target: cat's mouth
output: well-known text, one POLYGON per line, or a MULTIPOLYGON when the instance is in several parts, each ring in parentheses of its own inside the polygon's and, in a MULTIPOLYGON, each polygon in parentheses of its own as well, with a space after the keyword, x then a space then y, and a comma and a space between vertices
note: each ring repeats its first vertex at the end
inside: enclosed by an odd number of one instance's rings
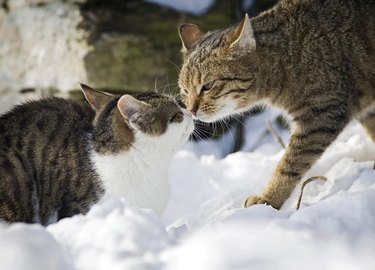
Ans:
POLYGON ((194 120, 196 120, 207 123, 215 122, 215 121, 214 117, 207 115, 199 115, 198 117, 194 117, 194 120))
POLYGON ((226 118, 233 114, 237 109, 237 104, 233 102, 227 102, 224 104, 219 105, 215 112, 210 113, 201 111, 198 111, 197 115, 196 116, 197 120, 208 123, 212 123, 226 118))
POLYGON ((205 114, 201 113, 203 114, 197 116, 194 120, 206 123, 213 123, 218 121, 224 118, 226 118, 226 116, 219 115, 217 114, 213 115, 205 114))
POLYGON ((221 111, 223 110, 224 106, 223 104, 217 111, 216 113, 212 113, 210 114, 206 112, 200 111, 199 110, 197 114, 194 118, 193 116, 194 120, 198 120, 202 122, 211 123, 215 122, 225 117, 225 116, 222 115, 221 111))

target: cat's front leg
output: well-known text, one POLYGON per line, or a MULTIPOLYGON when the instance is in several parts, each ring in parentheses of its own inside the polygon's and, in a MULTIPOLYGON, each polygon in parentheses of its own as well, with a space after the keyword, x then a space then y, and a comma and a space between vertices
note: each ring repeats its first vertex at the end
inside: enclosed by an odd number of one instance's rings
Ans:
POLYGON ((346 125, 350 119, 345 113, 329 112, 325 111, 325 117, 317 117, 314 113, 313 115, 307 114, 300 118, 295 123, 289 144, 283 157, 273 174, 270 181, 265 188, 262 193, 257 196, 252 196, 247 198, 244 204, 245 208, 255 204, 268 204, 279 210, 283 204, 288 198, 295 187, 307 171, 333 141, 346 125))

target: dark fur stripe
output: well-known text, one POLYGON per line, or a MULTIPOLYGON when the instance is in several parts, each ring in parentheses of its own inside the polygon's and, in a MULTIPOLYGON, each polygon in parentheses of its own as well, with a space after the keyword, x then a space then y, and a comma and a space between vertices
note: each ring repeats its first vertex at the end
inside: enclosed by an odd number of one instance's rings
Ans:
POLYGON ((321 135, 331 136, 335 136, 341 131, 336 128, 334 128, 325 126, 323 127, 318 127, 311 130, 308 130, 307 132, 299 134, 294 134, 293 137, 299 140, 303 140, 307 139, 312 136, 321 135))
MULTIPOLYGON (((236 113, 263 101, 278 108, 286 110, 293 118, 298 134, 292 134, 291 141, 269 184, 261 195, 272 206, 279 208, 290 194, 301 176, 293 175, 285 175, 281 172, 291 164, 294 171, 305 173, 349 122, 352 117, 361 117, 365 109, 371 107, 375 100, 375 51, 369 48, 375 48, 374 24, 375 1, 358 1, 354 0, 340 1, 323 0, 309 1, 296 0, 296 1, 281 0, 271 10, 262 13, 249 21, 246 17, 238 25, 214 32, 205 38, 205 42, 184 56, 184 63, 180 72, 179 86, 192 92, 201 82, 195 79, 197 70, 205 77, 225 77, 226 84, 225 89, 249 89, 230 96, 226 93, 217 91, 216 97, 209 94, 201 101, 202 114, 211 115, 209 111, 218 112, 222 104, 229 100, 236 103, 236 109, 231 113, 236 113), (223 36, 227 43, 225 47, 212 49, 212 43, 223 36), (196 50, 201 54, 206 54, 205 62, 196 57, 196 50), (246 29, 248 34, 237 36, 246 29), (251 27, 254 37, 249 35, 251 27), (218 102, 217 98, 224 98, 218 102)), ((375 141, 375 118, 371 113, 361 119, 362 124, 375 141)), ((194 99, 194 95, 188 94, 185 98, 187 105, 194 99)))
POLYGON ((290 171, 283 169, 285 170, 281 170, 280 173, 282 175, 295 178, 295 177, 299 177, 300 175, 298 172, 290 171))
POLYGON ((231 89, 233 90, 229 90, 217 96, 213 96, 212 99, 217 99, 228 96, 229 95, 233 93, 242 93, 247 91, 247 89, 231 89))

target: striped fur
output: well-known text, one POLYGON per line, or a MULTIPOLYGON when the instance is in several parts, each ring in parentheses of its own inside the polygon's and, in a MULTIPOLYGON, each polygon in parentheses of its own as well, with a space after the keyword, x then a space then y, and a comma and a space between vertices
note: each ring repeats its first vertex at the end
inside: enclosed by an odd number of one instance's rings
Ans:
POLYGON ((353 118, 358 119, 374 141, 375 138, 375 0, 282 0, 273 8, 250 20, 246 17, 239 25, 220 30, 204 33, 196 25, 186 24, 180 26, 179 31, 183 44, 183 54, 184 62, 180 73, 179 82, 182 97, 188 109, 200 120, 210 122, 238 113, 246 111, 258 104, 267 104, 284 110, 293 118, 293 128, 290 142, 269 183, 259 196, 250 197, 245 201, 245 206, 266 202, 276 208, 280 208, 304 174, 322 154, 349 122, 353 118), (214 82, 213 87, 207 90, 205 85, 210 86, 214 82))
MULTIPOLYGON (((185 142, 191 129, 187 130, 188 123, 181 110, 173 99, 154 93, 139 94, 134 98, 128 98, 122 103, 118 102, 124 97, 105 94, 84 86, 86 96, 91 104, 57 98, 49 98, 20 105, 0 117, 0 219, 9 222, 20 222, 48 224, 54 221, 81 213, 83 214, 105 194, 110 195, 105 188, 108 177, 100 171, 101 165, 94 156, 104 157, 108 160, 119 155, 125 160, 132 160, 131 154, 136 152, 137 160, 141 156, 146 160, 147 152, 156 147, 158 151, 158 159, 162 160, 171 156, 171 152, 183 142, 176 142, 179 137, 185 142), (160 148, 159 137, 163 137, 173 125, 177 127, 167 146, 160 148), (147 150, 142 156, 140 142, 148 138, 147 150)), ((145 184, 141 179, 133 179, 130 171, 136 169, 124 162, 120 168, 114 167, 110 169, 110 174, 116 174, 116 170, 120 170, 122 176, 117 178, 126 189, 126 183, 141 182, 145 184)), ((136 191, 126 190, 126 194, 137 197, 136 191)), ((163 166, 159 171, 168 171, 163 166)), ((142 192, 147 193, 145 185, 142 192)), ((156 167, 161 162, 155 162, 156 167)), ((142 174, 149 178, 153 176, 142 174)), ((125 195, 118 192, 116 195, 125 195)), ((149 161, 148 166, 152 166, 149 161)), ((157 186, 157 182, 152 183, 157 186)))

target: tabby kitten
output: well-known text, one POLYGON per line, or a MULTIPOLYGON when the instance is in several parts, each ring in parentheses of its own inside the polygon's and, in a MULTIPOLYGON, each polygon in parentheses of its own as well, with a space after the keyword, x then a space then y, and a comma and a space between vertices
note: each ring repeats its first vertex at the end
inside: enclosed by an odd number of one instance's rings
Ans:
POLYGON ((260 195, 247 198, 245 206, 265 203, 279 209, 290 195, 292 191, 306 172, 334 140, 353 117, 360 121, 374 141, 375 137, 375 0, 281 0, 275 7, 250 20, 246 15, 239 25, 220 30, 204 33, 194 24, 183 24, 178 28, 183 46, 183 65, 180 72, 179 83, 182 97, 189 111, 202 121, 212 122, 230 115, 246 111, 257 105, 269 105, 285 110, 293 120, 291 139, 283 157, 279 163, 268 184, 260 195))
POLYGON ((52 98, 34 101, 16 107, 11 111, 0 117, 0 219, 9 222, 21 222, 46 224, 80 213, 86 213, 93 204, 109 196, 125 196, 129 204, 153 209, 161 214, 165 207, 168 197, 167 169, 174 153, 188 138, 193 128, 192 120, 184 110, 170 97, 154 93, 139 94, 134 97, 129 95, 117 96, 97 91, 87 86, 81 85, 86 98, 90 104, 57 98, 52 98))

